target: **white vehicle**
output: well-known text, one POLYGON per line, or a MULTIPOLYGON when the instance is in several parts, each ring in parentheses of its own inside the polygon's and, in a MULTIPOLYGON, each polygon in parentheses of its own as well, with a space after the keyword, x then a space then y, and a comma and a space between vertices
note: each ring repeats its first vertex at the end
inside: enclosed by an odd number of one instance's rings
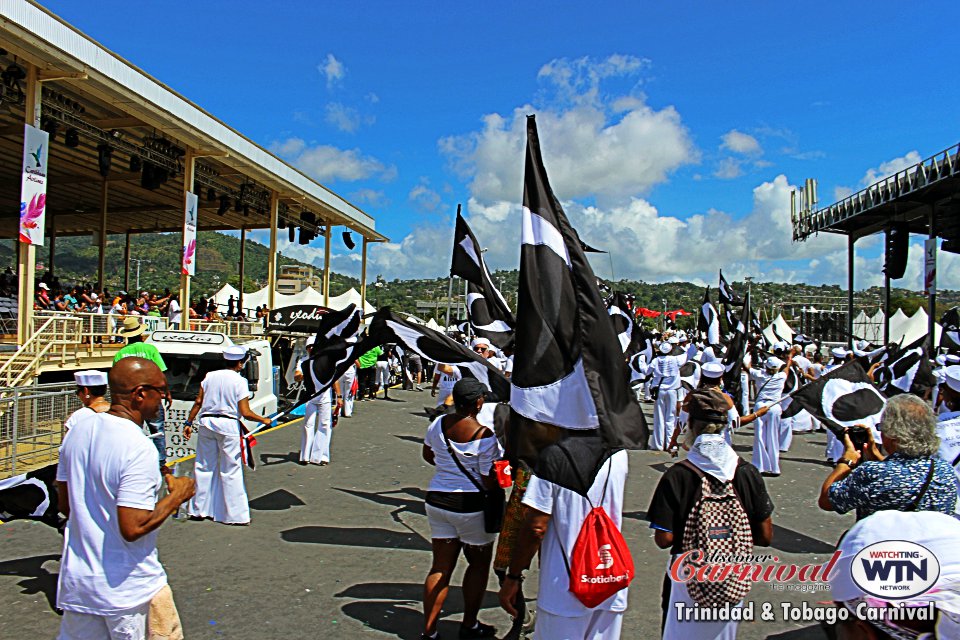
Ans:
MULTIPOLYGON (((222 350, 236 343, 223 333, 160 330, 152 333, 146 341, 156 346, 167 366, 166 376, 173 400, 172 405, 166 412, 165 430, 168 461, 172 461, 195 453, 196 437, 195 431, 188 441, 183 436, 183 425, 199 392, 201 383, 208 372, 225 367, 222 350)), ((264 339, 253 339, 240 343, 251 351, 251 356, 241 373, 249 382, 251 395, 250 408, 259 414, 269 416, 277 412, 276 382, 270 343, 264 339)), ((252 430, 260 425, 245 421, 247 428, 252 430)))

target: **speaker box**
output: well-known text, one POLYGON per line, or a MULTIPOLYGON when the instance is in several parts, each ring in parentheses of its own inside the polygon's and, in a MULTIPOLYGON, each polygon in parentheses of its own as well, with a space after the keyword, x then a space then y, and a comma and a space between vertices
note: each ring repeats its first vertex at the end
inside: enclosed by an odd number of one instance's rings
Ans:
POLYGON ((909 225, 904 222, 896 222, 891 224, 886 233, 884 273, 891 279, 901 279, 904 275, 907 262, 909 242, 909 225))

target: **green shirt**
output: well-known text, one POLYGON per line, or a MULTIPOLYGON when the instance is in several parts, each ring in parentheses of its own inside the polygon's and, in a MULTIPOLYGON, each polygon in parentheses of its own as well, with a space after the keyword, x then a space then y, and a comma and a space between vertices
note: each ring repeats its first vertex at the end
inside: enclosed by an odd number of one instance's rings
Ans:
POLYGON ((377 346, 362 355, 358 359, 362 370, 374 366, 376 363, 378 356, 382 354, 383 350, 381 347, 377 346))
POLYGON ((154 345, 141 342, 136 343, 131 343, 123 347, 116 355, 114 360, 114 364, 121 359, 128 357, 140 357, 152 361, 159 367, 162 372, 168 370, 158 350, 154 345))

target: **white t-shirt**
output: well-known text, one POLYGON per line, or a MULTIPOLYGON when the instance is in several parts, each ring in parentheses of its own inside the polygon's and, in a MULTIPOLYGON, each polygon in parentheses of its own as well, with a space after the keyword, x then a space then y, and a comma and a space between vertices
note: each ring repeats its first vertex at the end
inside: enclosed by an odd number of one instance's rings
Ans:
POLYGON ((651 386, 655 387, 659 386, 661 390, 667 390, 678 389, 680 386, 680 368, 686 361, 686 356, 661 355, 654 358, 648 369, 653 376, 651 386))
POLYGON ((462 375, 460 371, 457 367, 452 367, 452 373, 447 373, 439 372, 438 388, 447 389, 452 389, 456 382, 462 378, 462 375))
POLYGON ((99 413, 76 423, 62 445, 56 479, 67 484, 71 511, 66 530, 57 591, 57 607, 70 611, 99 615, 115 614, 146 603, 168 582, 159 560, 156 545, 157 530, 128 543, 119 531, 117 507, 153 510, 161 483, 156 448, 134 422, 105 413, 99 413))
POLYGON ((171 299, 169 302, 167 311, 168 313, 168 318, 171 323, 177 323, 181 322, 181 308, 177 300, 171 299))
POLYGON ((201 385, 203 392, 203 403, 199 416, 202 425, 217 433, 230 436, 239 435, 237 421, 239 417, 239 401, 250 397, 248 381, 238 372, 230 369, 223 369, 207 373, 201 385), (228 416, 233 419, 204 417, 208 415, 228 416))
MULTIPOLYGON (((477 488, 463 473, 451 457, 446 445, 441 426, 443 415, 433 421, 428 428, 423 442, 433 450, 436 470, 428 486, 428 491, 455 492, 477 492, 477 488)), ((464 468, 476 480, 482 484, 481 475, 492 475, 492 467, 494 462, 501 459, 504 453, 496 437, 491 436, 477 439, 467 443, 459 443, 451 440, 450 444, 464 468)))
MULTIPOLYGON (((599 610, 621 612, 626 610, 628 589, 622 589, 594 609, 587 609, 569 590, 569 575, 562 553, 569 559, 583 523, 592 507, 587 499, 569 490, 533 475, 530 480, 522 502, 540 512, 553 515, 541 547, 539 587, 537 606, 552 614, 567 617, 577 617, 587 615, 592 611, 599 610)), ((618 528, 622 530, 622 514, 624 489, 628 471, 628 459, 626 451, 619 451, 612 456, 597 475, 588 493, 590 500, 597 506, 602 506, 618 528), (609 470, 610 476, 606 494, 602 495, 609 470)))
POLYGON ((765 406, 770 406, 780 401, 787 376, 784 370, 772 375, 764 371, 756 369, 750 369, 750 377, 756 388, 755 407, 758 408, 765 406))
POLYGON ((64 423, 65 430, 68 431, 81 421, 84 420, 97 413, 91 407, 81 407, 71 414, 64 423))

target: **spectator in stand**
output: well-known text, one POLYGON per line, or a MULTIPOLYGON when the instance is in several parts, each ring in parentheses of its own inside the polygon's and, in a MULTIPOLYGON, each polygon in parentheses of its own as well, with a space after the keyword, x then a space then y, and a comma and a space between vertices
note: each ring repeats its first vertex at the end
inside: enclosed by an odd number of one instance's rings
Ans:
POLYGON ((167 306, 167 316, 170 328, 173 329, 179 329, 181 324, 182 312, 179 302, 179 295, 172 295, 167 306))
POLYGON ((46 283, 42 282, 37 286, 37 290, 35 298, 35 309, 46 310, 52 308, 53 304, 50 298, 50 288, 46 283))
POLYGON ((76 296, 78 290, 75 286, 70 292, 66 294, 62 297, 62 301, 64 305, 64 310, 69 312, 73 312, 78 305, 78 300, 76 296))
POLYGON ((902 394, 888 400, 879 427, 885 456, 873 439, 872 430, 867 429, 868 441, 861 452, 855 449, 848 434, 843 437, 845 448, 835 468, 823 484, 818 502, 821 509, 843 513, 856 509, 858 521, 882 510, 919 511, 937 511, 950 515, 955 512, 957 500, 957 483, 952 467, 937 454, 940 444, 935 417, 926 402, 914 395, 902 394))

